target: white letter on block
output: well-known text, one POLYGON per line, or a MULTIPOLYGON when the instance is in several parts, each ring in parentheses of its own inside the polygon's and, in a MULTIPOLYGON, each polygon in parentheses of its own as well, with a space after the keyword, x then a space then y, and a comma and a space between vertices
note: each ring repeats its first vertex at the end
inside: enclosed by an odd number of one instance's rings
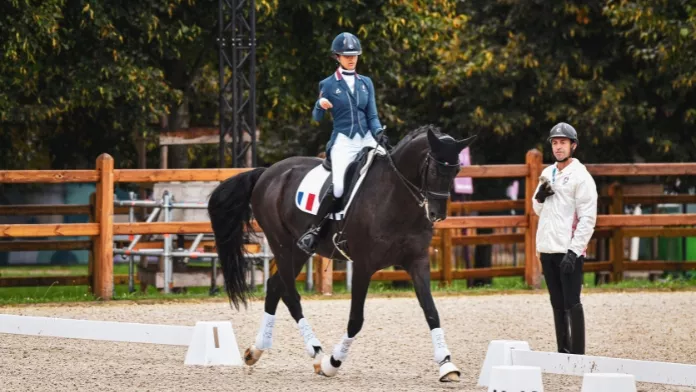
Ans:
POLYGON ((233 331, 231 322, 227 321, 225 322, 197 322, 193 334, 187 353, 185 361, 185 365, 195 365, 212 366, 217 365, 238 366, 242 366, 242 361, 237 342, 233 331))

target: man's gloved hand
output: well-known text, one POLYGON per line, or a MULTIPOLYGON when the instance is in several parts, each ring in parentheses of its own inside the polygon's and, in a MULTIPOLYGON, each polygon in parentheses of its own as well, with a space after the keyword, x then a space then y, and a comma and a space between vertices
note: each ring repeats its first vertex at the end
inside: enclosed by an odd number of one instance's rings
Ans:
POLYGON ((540 177, 541 184, 535 198, 539 203, 544 203, 547 197, 551 196, 555 193, 553 190, 549 181, 546 177, 540 177))
POLYGON ((568 250, 566 254, 563 258, 559 265, 562 272, 566 274, 572 273, 574 271, 576 262, 577 256, 572 250, 568 250))

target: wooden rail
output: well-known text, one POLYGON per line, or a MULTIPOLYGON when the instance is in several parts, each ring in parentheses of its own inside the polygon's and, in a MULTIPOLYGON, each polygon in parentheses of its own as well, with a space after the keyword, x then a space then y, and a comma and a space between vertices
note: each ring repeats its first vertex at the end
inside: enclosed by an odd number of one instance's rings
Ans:
MULTIPOLYGON (((0 215, 51 215, 90 214, 92 223, 61 224, 36 224, 0 225, 0 237, 16 238, 21 240, 0 241, 0 251, 38 249, 58 250, 91 248, 93 257, 86 277, 13 278, 9 281, 0 279, 0 286, 30 283, 60 282, 67 284, 88 284, 98 298, 109 299, 113 296, 113 284, 124 279, 113 275, 113 235, 211 233, 210 222, 195 222, 113 223, 114 213, 128 213, 126 208, 114 209, 114 183, 148 183, 172 181, 221 181, 250 169, 194 169, 176 170, 114 169, 113 159, 105 153, 98 158, 96 170, 0 171, 0 183, 96 183, 96 195, 93 205, 68 205, 0 206, 0 215), (92 241, 35 241, 28 238, 66 236, 91 236, 92 241)), ((472 212, 524 210, 524 214, 499 216, 452 216, 434 226, 437 233, 432 242, 432 247, 440 250, 443 257, 440 268, 431 272, 431 278, 447 285, 455 279, 487 278, 501 276, 523 276, 530 286, 539 288, 541 281, 541 270, 535 247, 538 218, 532 208, 532 199, 543 167, 541 154, 536 150, 529 150, 522 165, 469 166, 462 168, 458 176, 478 178, 525 178, 525 196, 523 200, 499 200, 450 203, 450 213, 467 214, 472 212), (453 255, 454 247, 461 246, 524 243, 525 266, 482 268, 456 270, 453 255), (461 235, 454 230, 482 228, 519 228, 518 233, 461 235)), ((620 187, 614 187, 609 197, 601 197, 602 201, 611 205, 611 214, 598 216, 594 238, 609 238, 613 244, 609 254, 611 260, 584 264, 586 271, 609 271, 619 280, 624 271, 673 269, 677 270, 696 269, 696 263, 688 263, 657 261, 626 261, 623 256, 623 239, 633 237, 679 237, 696 235, 696 214, 644 215, 623 215, 623 204, 685 203, 696 202, 694 195, 623 196, 620 187)), ((696 175, 696 163, 661 164, 612 164, 586 165, 594 176, 635 176, 696 175)), ((404 271, 379 271, 372 278, 376 280, 402 280, 410 278, 404 271)), ((323 284, 330 279, 345 279, 345 271, 330 271, 326 260, 319 260, 325 272, 320 273, 323 284)), ((260 227, 254 223, 253 231, 261 231, 260 227)))
POLYGON ((696 163, 650 163, 648 164, 588 164, 584 165, 593 176, 658 176, 681 175, 696 175, 696 163))
MULTIPOLYGON (((28 216, 51 215, 63 216, 70 215, 91 215, 91 205, 51 205, 37 204, 35 205, 0 205, 0 216, 28 216)), ((129 213, 129 207, 114 207, 114 213, 118 215, 124 215, 129 213)), ((146 208, 147 209, 152 209, 152 207, 135 207, 138 209, 146 208)))
POLYGON ((253 169, 179 169, 175 170, 167 169, 120 169, 114 171, 114 182, 119 183, 150 183, 176 181, 186 182, 197 181, 220 181, 253 169))
POLYGON ((24 241, 0 241, 0 252, 19 251, 54 250, 52 251, 63 250, 90 250, 92 245, 92 240, 76 241, 50 240, 26 240, 24 241))

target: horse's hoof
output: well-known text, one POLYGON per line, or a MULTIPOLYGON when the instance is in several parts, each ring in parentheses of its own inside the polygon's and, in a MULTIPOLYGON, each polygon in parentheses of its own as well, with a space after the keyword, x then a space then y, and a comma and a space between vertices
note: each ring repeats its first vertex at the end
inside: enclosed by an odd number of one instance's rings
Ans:
POLYGON ((459 382, 461 373, 457 368, 452 362, 446 362, 441 365, 439 371, 440 377, 439 382, 459 382))
MULTIPOLYGON (((331 355, 323 355, 319 361, 315 360, 314 363, 315 372, 320 375, 328 377, 333 377, 337 374, 339 367, 334 367, 332 364, 331 355)), ((340 366, 340 362, 338 362, 338 366, 340 366)))
POLYGON ((321 368, 321 360, 323 356, 324 355, 317 355, 314 357, 313 364, 314 370, 316 374, 321 375, 322 375, 321 368))
POLYGON ((263 353, 263 350, 257 350, 253 344, 252 346, 246 349, 244 355, 244 361, 246 365, 251 366, 255 364, 260 358, 263 353))

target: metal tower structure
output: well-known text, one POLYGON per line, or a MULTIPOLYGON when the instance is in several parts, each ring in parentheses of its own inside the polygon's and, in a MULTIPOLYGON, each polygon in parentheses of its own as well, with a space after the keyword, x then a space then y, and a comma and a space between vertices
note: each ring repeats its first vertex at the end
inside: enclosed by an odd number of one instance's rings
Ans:
POLYGON ((219 104, 220 132, 218 166, 224 168, 226 151, 225 136, 229 134, 232 138, 232 167, 255 167, 257 163, 256 128, 256 38, 255 0, 219 0, 218 25, 219 71, 219 83, 220 91, 219 104))

